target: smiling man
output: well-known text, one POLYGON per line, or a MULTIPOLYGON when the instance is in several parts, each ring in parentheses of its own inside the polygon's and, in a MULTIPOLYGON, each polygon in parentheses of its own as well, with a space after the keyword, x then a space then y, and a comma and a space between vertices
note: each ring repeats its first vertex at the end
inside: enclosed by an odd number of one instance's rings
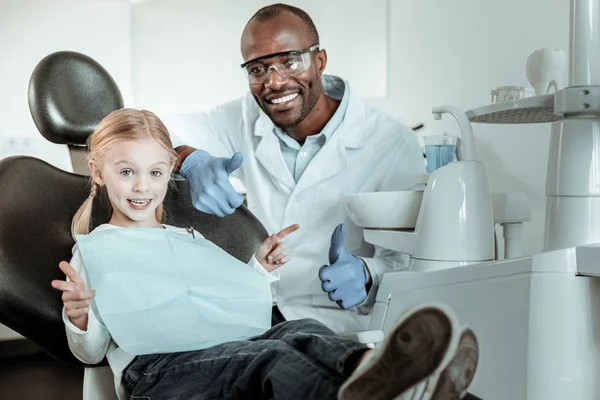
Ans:
POLYGON ((241 46, 242 55, 245 61, 242 66, 249 80, 250 91, 263 111, 279 129, 278 133, 285 138, 286 134, 302 146, 307 137, 320 133, 338 109, 341 99, 336 99, 325 94, 321 77, 327 62, 326 50, 319 49, 319 37, 313 23, 308 17, 289 12, 280 12, 275 16, 275 7, 271 12, 267 9, 257 13, 246 26, 242 35, 241 46))
POLYGON ((327 64, 327 52, 320 47, 318 32, 310 17, 303 10, 287 5, 276 4, 260 9, 247 23, 241 36, 242 71, 248 79, 249 93, 243 98, 223 104, 208 112, 196 112, 165 119, 180 158, 179 172, 189 181, 194 206, 201 211, 221 216, 231 214, 244 200, 230 184, 229 175, 234 172, 246 188, 247 206, 272 235, 285 226, 299 222, 300 229, 285 241, 291 260, 280 269, 281 280, 274 285, 274 323, 286 319, 315 318, 335 331, 364 330, 381 276, 385 272, 401 266, 404 260, 403 255, 365 243, 360 228, 351 223, 343 202, 343 194, 410 189, 415 185, 417 175, 425 172, 423 159, 416 136, 410 128, 366 104, 352 92, 349 83, 338 77, 323 74, 327 64))

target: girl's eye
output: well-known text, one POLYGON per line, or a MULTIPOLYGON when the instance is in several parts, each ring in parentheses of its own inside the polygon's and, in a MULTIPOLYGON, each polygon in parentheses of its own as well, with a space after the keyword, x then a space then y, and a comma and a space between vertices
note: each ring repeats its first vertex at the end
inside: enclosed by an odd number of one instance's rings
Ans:
POLYGON ((152 170, 151 175, 155 177, 159 177, 162 176, 162 172, 160 171, 153 171, 152 170))
POLYGON ((132 175, 133 173, 133 171, 129 170, 124 170, 119 173, 123 176, 126 176, 127 177, 132 175))

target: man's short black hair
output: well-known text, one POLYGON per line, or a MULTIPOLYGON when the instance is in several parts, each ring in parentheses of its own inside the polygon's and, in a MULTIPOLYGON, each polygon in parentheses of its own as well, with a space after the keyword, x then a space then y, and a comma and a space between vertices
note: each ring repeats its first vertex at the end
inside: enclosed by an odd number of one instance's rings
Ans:
POLYGON ((276 17, 283 12, 289 12, 299 17, 305 24, 308 29, 312 44, 316 44, 319 43, 319 36, 316 28, 311 18, 306 12, 299 8, 287 4, 277 3, 261 8, 252 16, 248 22, 249 24, 252 20, 256 20, 260 22, 270 20, 276 17))

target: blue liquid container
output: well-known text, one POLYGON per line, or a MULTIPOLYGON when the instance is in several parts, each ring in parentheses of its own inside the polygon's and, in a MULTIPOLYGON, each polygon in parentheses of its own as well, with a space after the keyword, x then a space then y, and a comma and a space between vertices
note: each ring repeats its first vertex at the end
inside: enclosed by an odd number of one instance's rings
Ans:
POLYGON ((446 165, 451 162, 454 161, 454 157, 456 149, 456 145, 426 145, 425 148, 427 163, 427 172, 431 173, 435 170, 446 165))

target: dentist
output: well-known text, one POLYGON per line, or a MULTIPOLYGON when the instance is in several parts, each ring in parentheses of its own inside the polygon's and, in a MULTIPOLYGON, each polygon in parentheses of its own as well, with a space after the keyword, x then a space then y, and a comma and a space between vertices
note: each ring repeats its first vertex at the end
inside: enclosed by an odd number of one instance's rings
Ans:
POLYGON ((327 64, 327 52, 319 46, 319 35, 311 19, 303 10, 287 5, 275 4, 260 9, 248 22, 241 37, 242 71, 248 78, 249 92, 245 97, 223 104, 208 112, 196 112, 165 119, 180 158, 179 172, 189 181, 194 206, 201 211, 221 216, 230 214, 243 203, 243 196, 235 191, 228 179, 231 173, 240 179, 247 191, 247 206, 271 234, 280 231, 282 227, 297 223, 302 227, 285 241, 291 260, 280 268, 280 281, 272 286, 277 306, 274 310, 274 323, 287 319, 315 318, 337 332, 364 329, 382 274, 403 263, 402 255, 364 242, 361 230, 348 219, 342 195, 352 193, 411 189, 415 184, 417 175, 425 173, 423 157, 416 137, 411 129, 361 101, 343 79, 323 74, 327 64))

